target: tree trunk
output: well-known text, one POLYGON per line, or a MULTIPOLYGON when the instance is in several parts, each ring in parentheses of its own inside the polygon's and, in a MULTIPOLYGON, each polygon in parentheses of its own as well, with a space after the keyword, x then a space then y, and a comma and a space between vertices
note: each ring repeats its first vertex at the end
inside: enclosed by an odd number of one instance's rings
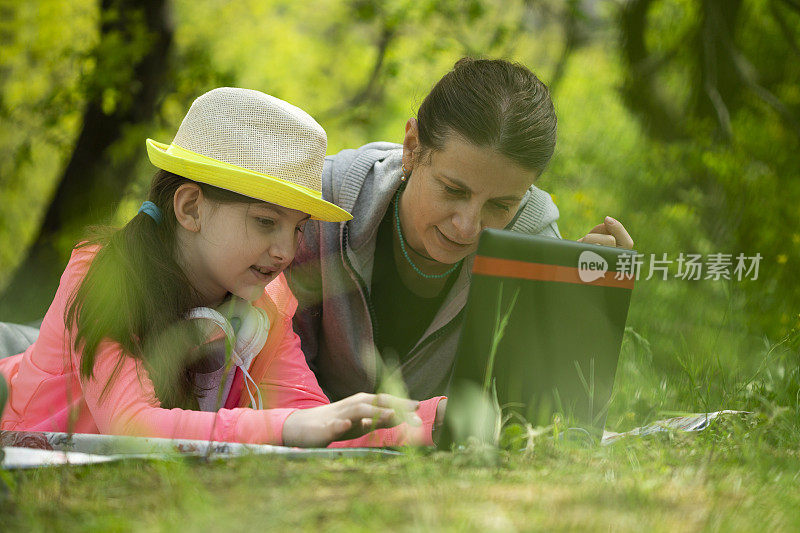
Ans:
POLYGON ((685 136, 684 125, 673 105, 662 95, 655 78, 660 66, 658 58, 652 55, 647 48, 645 37, 648 25, 648 11, 654 0, 627 0, 622 5, 619 13, 620 47, 622 60, 625 67, 625 75, 620 91, 628 108, 636 114, 651 137, 667 141, 675 141, 685 136))
POLYGON ((158 100, 168 74, 168 56, 171 50, 172 30, 166 14, 166 0, 102 0, 100 38, 95 53, 96 69, 86 80, 87 101, 83 116, 82 127, 69 162, 65 168, 37 235, 0 298, 0 320, 27 321, 41 318, 52 300, 67 258, 65 252, 80 239, 87 225, 103 223, 110 219, 133 176, 131 171, 138 156, 130 155, 123 159, 111 157, 110 152, 129 127, 150 121, 156 111, 158 100))

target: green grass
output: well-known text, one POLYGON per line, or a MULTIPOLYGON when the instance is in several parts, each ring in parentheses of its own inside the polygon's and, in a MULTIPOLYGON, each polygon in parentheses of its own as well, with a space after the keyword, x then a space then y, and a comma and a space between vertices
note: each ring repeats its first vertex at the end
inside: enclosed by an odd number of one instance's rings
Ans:
POLYGON ((0 472, 0 477, 10 488, 0 496, 0 531, 97 531, 241 530, 252 528, 348 531, 387 530, 637 530, 672 531, 737 530, 796 531, 800 526, 800 359, 800 332, 792 330, 784 338, 743 359, 739 351, 726 354, 692 349, 692 345, 711 346, 719 332, 709 326, 676 354, 679 370, 665 373, 649 340, 630 327, 626 332, 607 428, 621 431, 684 411, 747 409, 753 414, 719 419, 701 433, 667 433, 641 438, 632 437, 607 447, 586 448, 551 438, 553 431, 543 431, 528 444, 522 439, 506 440, 506 449, 473 449, 454 453, 408 450, 405 456, 296 460, 265 456, 211 462, 189 459, 155 462, 137 460, 103 465, 0 472))
POLYGON ((698 435, 677 434, 630 440, 610 447, 586 449, 542 439, 524 453, 414 453, 401 457, 289 460, 278 457, 252 457, 209 463, 186 460, 163 462, 134 461, 88 467, 64 467, 5 473, 14 486, 0 509, 0 529, 10 531, 130 531, 288 529, 345 531, 392 530, 632 530, 677 531, 720 530, 797 530, 800 526, 800 490, 800 456, 796 447, 772 446, 767 436, 777 431, 774 421, 750 418, 746 421, 727 420, 698 435))

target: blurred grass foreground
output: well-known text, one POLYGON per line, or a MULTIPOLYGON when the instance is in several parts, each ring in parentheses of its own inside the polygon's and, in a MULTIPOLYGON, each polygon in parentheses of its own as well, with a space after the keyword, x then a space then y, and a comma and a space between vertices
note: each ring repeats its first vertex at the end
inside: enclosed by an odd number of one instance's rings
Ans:
POLYGON ((796 0, 442 0, 262 1, 0 0, 0 320, 26 322, 41 318, 52 297, 72 246, 92 223, 121 224, 133 215, 153 174, 143 150, 145 137, 167 141, 194 97, 214 87, 228 85, 257 89, 297 104, 319 120, 329 134, 329 154, 377 140, 401 141, 405 122, 435 81, 463 55, 510 58, 526 64, 551 87, 560 122, 555 158, 538 185, 552 194, 561 212, 560 227, 565 238, 577 239, 607 214, 622 220, 645 260, 633 298, 607 426, 618 432, 678 413, 734 409, 754 412, 747 420, 722 423, 697 436, 668 434, 600 449, 576 449, 543 436, 488 454, 412 454, 399 459, 285 462, 258 458, 221 464, 139 463, 1 474, 8 489, 0 490, 0 526, 39 529, 220 529, 238 525, 340 529, 652 529, 660 530, 797 529, 800 473, 800 286, 797 282, 800 235, 800 6, 796 0), (761 257, 757 276, 686 275, 684 260, 692 254, 704 258, 761 257))

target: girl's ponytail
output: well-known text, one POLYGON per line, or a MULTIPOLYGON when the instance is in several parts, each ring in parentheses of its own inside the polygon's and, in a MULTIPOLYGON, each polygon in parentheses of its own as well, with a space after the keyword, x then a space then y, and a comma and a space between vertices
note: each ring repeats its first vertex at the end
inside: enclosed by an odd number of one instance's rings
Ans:
MULTIPOLYGON (((161 211, 162 219, 160 223, 145 212, 140 212, 120 230, 101 230, 95 238, 78 246, 100 245, 84 279, 68 303, 65 319, 66 328, 72 332, 73 349, 81 351, 80 374, 83 378, 91 378, 98 347, 103 340, 111 340, 120 344, 127 354, 143 361, 154 386, 156 394, 164 407, 197 408, 192 356, 200 339, 194 328, 183 320, 190 309, 198 304, 197 295, 178 262, 176 236, 178 224, 173 209, 174 192, 183 184, 192 181, 160 169, 153 180, 148 197, 161 211)), ((254 201, 234 193, 199 183, 206 198, 220 202, 250 202, 254 201)))

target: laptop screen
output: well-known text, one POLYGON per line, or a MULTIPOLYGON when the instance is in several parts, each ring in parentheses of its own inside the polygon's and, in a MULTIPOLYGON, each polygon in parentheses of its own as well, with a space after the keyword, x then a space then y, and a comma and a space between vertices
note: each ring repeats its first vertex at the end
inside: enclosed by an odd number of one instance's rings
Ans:
POLYGON ((609 403, 634 280, 631 270, 633 251, 498 230, 485 230, 482 234, 473 268, 471 285, 449 393, 446 439, 461 441, 470 436, 491 440, 498 430, 499 421, 513 419, 535 425, 549 425, 557 414, 565 427, 580 427, 598 439, 602 432, 609 403), (496 399, 500 414, 491 409, 491 399, 496 399))

